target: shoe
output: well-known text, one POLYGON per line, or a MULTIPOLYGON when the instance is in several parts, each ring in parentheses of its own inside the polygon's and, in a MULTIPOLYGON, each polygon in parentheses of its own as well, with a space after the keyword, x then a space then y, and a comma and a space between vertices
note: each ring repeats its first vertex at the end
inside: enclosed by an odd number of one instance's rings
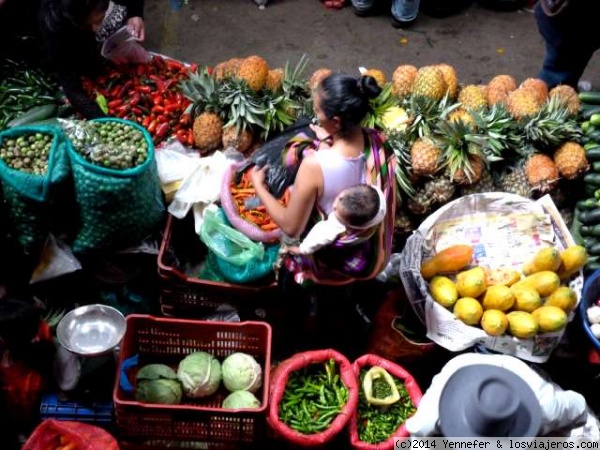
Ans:
POLYGON ((370 14, 374 4, 374 0, 351 0, 352 6, 355 14, 360 17, 364 17, 370 14))
POLYGON ((579 91, 581 91, 588 92, 593 90, 593 86, 591 82, 586 80, 580 80, 578 83, 577 87, 579 91))
POLYGON ((392 25, 396 28, 406 28, 411 26, 415 21, 418 15, 420 2, 419 0, 393 0, 391 9, 392 25))
POLYGON ((391 22, 393 27, 399 29, 408 28, 414 24, 416 20, 416 18, 409 21, 405 21, 397 19, 392 15, 391 22))

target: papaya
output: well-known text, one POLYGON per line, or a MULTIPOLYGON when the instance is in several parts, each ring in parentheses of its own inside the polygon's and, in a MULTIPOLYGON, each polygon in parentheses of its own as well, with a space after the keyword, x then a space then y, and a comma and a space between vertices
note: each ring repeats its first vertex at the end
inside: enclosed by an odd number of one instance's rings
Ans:
POLYGON ((428 280, 439 274, 459 271, 468 266, 472 259, 473 255, 473 248, 468 245, 454 245, 443 250, 432 257, 424 261, 421 266, 421 274, 425 280, 428 280))
POLYGON ((458 273, 456 277, 456 286, 461 297, 469 297, 474 298, 478 297, 486 291, 486 278, 484 269, 480 267, 476 267, 472 269, 458 273))
POLYGON ((555 306, 560 308, 567 313, 569 313, 574 310, 577 304, 577 296, 575 292, 570 288, 565 286, 561 286, 555 291, 550 295, 544 303, 544 306, 555 306))
POLYGON ((558 249, 554 247, 547 247, 538 251, 533 258, 524 265, 522 270, 525 276, 542 271, 557 271, 561 264, 561 255, 558 249))
POLYGON ((586 250, 583 246, 575 245, 576 246, 571 246, 566 249, 560 254, 561 264, 557 272, 560 279, 567 279, 579 271, 586 263, 588 259, 588 255, 586 250))
POLYGON ((560 285, 560 281, 559 277, 556 273, 549 271, 541 271, 528 276, 523 279, 512 286, 511 289, 518 289, 521 287, 527 287, 535 289, 541 297, 546 297, 552 294, 560 285))
POLYGON ((511 286, 520 280, 521 276, 519 272, 509 267, 504 268, 499 268, 488 270, 486 272, 486 283, 488 286, 497 285, 511 286))
POLYGON ((568 319, 566 313, 561 308, 554 306, 541 306, 531 313, 538 323, 540 332, 557 332, 564 328, 567 324, 568 319))
POLYGON ((525 339, 530 338, 536 335, 539 329, 539 326, 533 315, 527 312, 521 311, 514 311, 507 314, 508 323, 508 327, 511 334, 516 337, 525 339))

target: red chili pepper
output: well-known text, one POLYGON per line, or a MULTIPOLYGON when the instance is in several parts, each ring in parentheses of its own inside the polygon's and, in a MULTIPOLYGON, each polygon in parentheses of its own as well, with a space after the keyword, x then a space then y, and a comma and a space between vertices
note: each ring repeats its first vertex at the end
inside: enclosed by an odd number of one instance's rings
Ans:
POLYGON ((169 69, 174 70, 179 70, 183 67, 185 66, 179 62, 171 59, 167 59, 166 61, 166 65, 169 69))
POLYGON ((192 124, 191 123, 191 118, 190 114, 185 114, 181 116, 179 123, 184 126, 192 124))
POLYGON ((155 105, 152 109, 151 111, 156 114, 162 114, 165 112, 165 108, 164 107, 159 105, 155 105))
POLYGON ((158 56, 155 56, 152 61, 153 64, 156 68, 163 69, 166 67, 165 62, 163 58, 158 56))
POLYGON ((163 123, 159 125, 158 124, 155 135, 156 137, 161 138, 165 137, 165 136, 169 129, 169 124, 167 123, 163 123))
POLYGON ((193 135, 190 131, 188 131, 187 138, 187 142, 186 142, 188 146, 193 146, 195 145, 193 135))
POLYGON ((138 64, 136 68, 136 74, 139 76, 141 76, 146 73, 147 67, 145 64, 138 64))
POLYGON ((167 105, 164 108, 165 113, 168 114, 178 111, 180 107, 180 105, 176 103, 171 103, 167 105))
POLYGON ((162 92, 166 90, 165 82, 157 76, 155 75, 151 75, 150 77, 153 82, 155 83, 157 91, 162 92))
POLYGON ((142 110, 140 108, 134 107, 133 106, 132 111, 135 115, 139 117, 140 116, 142 116, 142 110))
POLYGON ((123 102, 122 99, 117 99, 110 101, 108 104, 109 109, 113 109, 121 106, 123 102))
POLYGON ((189 70, 192 72, 197 72, 198 68, 198 64, 194 63, 195 64, 190 65, 189 70))
POLYGON ((186 142, 187 136, 187 130, 180 129, 176 131, 175 134, 178 139, 183 142, 186 142))
POLYGON ((164 103, 164 99, 163 97, 159 95, 155 95, 152 99, 152 101, 154 104, 155 105, 163 105, 164 103))
POLYGON ((152 91, 151 87, 146 85, 141 85, 143 86, 138 86, 137 89, 140 92, 144 93, 148 93, 148 94, 152 92, 152 91))
POLYGON ((150 134, 154 134, 157 128, 158 124, 157 120, 153 120, 149 125, 147 128, 147 129, 150 134))
POLYGON ((150 123, 151 119, 151 117, 149 116, 145 116, 147 117, 144 117, 142 122, 141 125, 145 128, 147 128, 150 123))
POLYGON ((120 86, 115 86, 110 93, 110 97, 115 98, 113 97, 117 97, 119 93, 121 88, 120 86))
POLYGON ((157 119, 159 122, 160 123, 168 123, 169 121, 167 116, 161 115, 157 117, 157 119))

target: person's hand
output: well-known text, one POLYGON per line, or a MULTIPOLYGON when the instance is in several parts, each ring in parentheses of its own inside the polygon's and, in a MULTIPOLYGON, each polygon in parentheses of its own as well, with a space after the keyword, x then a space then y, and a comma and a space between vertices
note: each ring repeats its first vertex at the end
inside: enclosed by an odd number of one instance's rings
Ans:
POLYGON ((254 165, 249 174, 252 183, 255 188, 264 185, 266 176, 266 172, 268 168, 268 164, 260 168, 254 165))
POLYGON ((329 138, 330 136, 329 134, 324 128, 317 125, 311 124, 310 127, 316 135, 317 139, 320 140, 324 140, 329 138))
POLYGON ((135 39, 141 42, 145 41, 145 25, 143 19, 140 17, 131 17, 126 23, 132 28, 135 39))

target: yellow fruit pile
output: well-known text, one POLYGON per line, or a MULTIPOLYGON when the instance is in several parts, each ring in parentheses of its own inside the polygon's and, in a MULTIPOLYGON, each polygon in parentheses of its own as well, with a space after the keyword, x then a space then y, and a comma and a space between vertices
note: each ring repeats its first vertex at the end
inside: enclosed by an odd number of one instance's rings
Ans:
MULTIPOLYGON (((490 269, 479 266, 458 272, 454 277, 450 279, 451 263, 444 271, 436 264, 436 270, 431 270, 431 260, 425 261, 422 267, 422 273, 426 279, 433 274, 429 284, 430 292, 434 300, 446 308, 451 309, 456 317, 467 325, 479 326, 490 336, 500 336, 507 332, 518 338, 530 338, 539 333, 547 333, 561 331, 568 323, 568 315, 577 305, 577 295, 569 286, 561 285, 580 270, 587 261, 587 253, 582 246, 571 246, 563 251, 550 247, 539 250, 522 268, 523 274, 511 268, 502 268, 490 269)), ((445 255, 457 252, 446 248, 445 255)), ((468 264, 462 264, 463 268, 468 264)))

